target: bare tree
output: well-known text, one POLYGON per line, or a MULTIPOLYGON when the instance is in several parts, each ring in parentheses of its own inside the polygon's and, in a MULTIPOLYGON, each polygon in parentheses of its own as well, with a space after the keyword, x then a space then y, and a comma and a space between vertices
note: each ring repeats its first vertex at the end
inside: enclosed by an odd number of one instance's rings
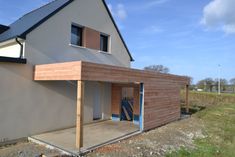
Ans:
POLYGON ((230 83, 233 87, 233 92, 235 92, 235 78, 232 78, 230 81, 230 83))
POLYGON ((230 81, 231 86, 232 85, 235 85, 235 78, 232 78, 230 81))
POLYGON ((213 88, 213 86, 215 83, 213 79, 211 78, 205 78, 207 79, 200 80, 197 84, 198 88, 203 89, 206 91, 210 91, 211 92, 213 88))
POLYGON ((191 86, 193 83, 193 77, 189 76, 185 76, 189 78, 189 82, 191 86))
MULTIPOLYGON (((228 83, 229 82, 225 79, 220 79, 220 83, 221 89, 222 91, 226 91, 228 83)), ((218 88, 219 80, 218 79, 215 80, 215 85, 218 92, 218 88)))
POLYGON ((169 71, 169 68, 162 65, 152 65, 145 67, 144 70, 157 72, 162 73, 169 73, 170 69, 169 71))

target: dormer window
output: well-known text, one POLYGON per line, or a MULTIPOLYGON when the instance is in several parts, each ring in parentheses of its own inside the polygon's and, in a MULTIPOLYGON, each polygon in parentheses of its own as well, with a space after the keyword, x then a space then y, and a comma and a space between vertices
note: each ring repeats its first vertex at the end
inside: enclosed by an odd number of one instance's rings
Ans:
POLYGON ((101 34, 100 37, 100 50, 104 52, 108 52, 108 44, 109 42, 108 41, 109 37, 107 35, 101 34))
POLYGON ((83 46, 82 44, 83 40, 82 42, 83 34, 83 28, 78 26, 72 25, 71 28, 71 44, 74 45, 79 46, 83 46))

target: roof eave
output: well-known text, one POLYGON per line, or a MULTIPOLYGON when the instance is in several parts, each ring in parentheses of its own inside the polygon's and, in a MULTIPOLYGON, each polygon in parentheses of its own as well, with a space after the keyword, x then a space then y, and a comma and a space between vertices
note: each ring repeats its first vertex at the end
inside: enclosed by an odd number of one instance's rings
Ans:
POLYGON ((18 58, 8 57, 4 57, 0 56, 0 62, 13 63, 23 64, 27 64, 27 59, 23 58, 18 58))
POLYGON ((19 36, 15 36, 4 40, 0 42, 0 46, 9 44, 10 43, 15 42, 16 37, 17 38, 22 40, 26 40, 25 39, 19 36))

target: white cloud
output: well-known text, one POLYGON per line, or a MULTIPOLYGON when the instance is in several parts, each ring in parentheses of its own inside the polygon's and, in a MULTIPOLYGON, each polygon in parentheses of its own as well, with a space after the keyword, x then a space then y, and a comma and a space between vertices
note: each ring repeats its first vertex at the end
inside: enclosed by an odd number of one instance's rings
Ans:
POLYGON ((127 15, 127 13, 123 4, 118 4, 117 9, 117 16, 121 19, 123 20, 126 19, 127 15))
POLYGON ((133 9, 136 11, 146 10, 144 11, 151 9, 155 7, 163 4, 171 0, 147 0, 149 1, 144 1, 144 3, 136 5, 134 5, 131 7, 133 11, 133 9))
POLYGON ((119 4, 115 7, 114 7, 110 4, 108 4, 109 10, 111 11, 112 15, 121 20, 125 20, 127 17, 127 13, 124 5, 123 4, 119 4))
POLYGON ((203 14, 203 18, 201 19, 201 23, 209 28, 216 28, 222 30, 227 34, 230 34, 235 33, 235 0, 214 0, 204 7, 203 14))

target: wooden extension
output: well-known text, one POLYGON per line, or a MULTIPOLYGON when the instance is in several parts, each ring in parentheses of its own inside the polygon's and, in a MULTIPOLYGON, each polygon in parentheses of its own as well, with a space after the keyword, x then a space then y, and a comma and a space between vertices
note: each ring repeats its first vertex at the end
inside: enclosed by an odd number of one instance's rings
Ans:
MULTIPOLYGON (((188 96, 188 86, 190 81, 188 77, 166 74, 158 73, 149 71, 127 68, 108 65, 85 62, 81 61, 75 62, 59 63, 53 64, 41 65, 37 65, 35 68, 34 81, 65 80, 74 80, 78 81, 77 115, 77 135, 76 144, 78 148, 82 147, 83 140, 82 129, 83 131, 82 121, 83 93, 83 81, 87 81, 106 82, 112 83, 112 112, 115 116, 120 117, 120 96, 121 88, 114 85, 113 84, 123 84, 127 85, 134 84, 140 84, 140 83, 144 85, 144 92, 143 103, 139 107, 143 108, 143 116, 141 120, 143 121, 143 130, 146 131, 179 119, 180 117, 180 92, 181 87, 186 85, 186 100, 187 112, 189 111, 188 96)), ((134 106, 134 113, 136 113, 140 110, 134 106)), ((138 90, 135 94, 138 100, 138 90)))

